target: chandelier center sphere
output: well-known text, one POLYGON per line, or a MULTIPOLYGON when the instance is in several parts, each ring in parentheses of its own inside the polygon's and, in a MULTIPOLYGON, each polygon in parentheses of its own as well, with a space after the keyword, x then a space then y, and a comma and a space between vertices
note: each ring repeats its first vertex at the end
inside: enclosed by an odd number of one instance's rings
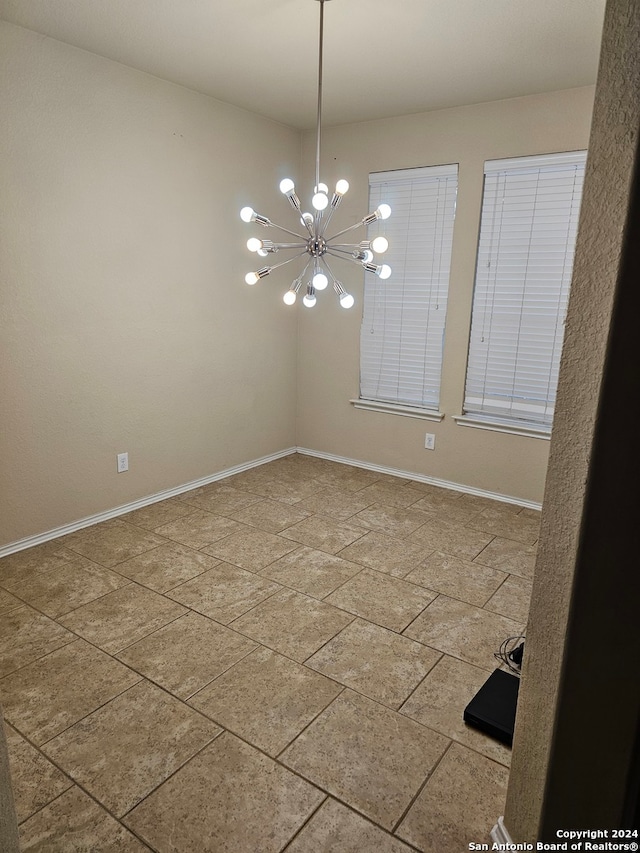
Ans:
POLYGON ((307 251, 310 256, 317 258, 321 257, 327 252, 327 244, 324 238, 320 236, 312 237, 307 241, 307 251))

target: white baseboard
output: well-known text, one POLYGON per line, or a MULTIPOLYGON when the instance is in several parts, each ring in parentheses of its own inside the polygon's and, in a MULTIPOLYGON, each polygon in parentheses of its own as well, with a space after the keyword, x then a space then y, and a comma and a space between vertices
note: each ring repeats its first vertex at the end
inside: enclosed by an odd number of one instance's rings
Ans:
MULTIPOLYGON (((511 845, 514 843, 509 833, 504 824, 504 817, 500 816, 496 825, 491 829, 490 836, 493 842, 502 845, 511 845)), ((510 849, 506 847, 502 849, 510 849)))
POLYGON ((8 555, 58 538, 86 527, 105 521, 197 488, 292 454, 296 452, 296 448, 292 447, 218 472, 214 474, 177 486, 131 502, 81 519, 39 534, 33 535, 4 546, 0 547, 0 558, 8 555))
POLYGON ((426 483, 456 491, 487 498, 528 508, 541 510, 541 503, 527 500, 441 479, 394 468, 361 461, 300 447, 296 447, 296 451, 301 454, 313 456, 377 472, 426 483))
POLYGON ((221 471, 216 473, 184 484, 84 518, 39 534, 31 536, 0 547, 0 558, 8 555, 52 540, 84 528, 119 516, 169 498, 292 454, 296 452, 381 473, 430 484, 461 492, 534 509, 540 509, 541 505, 532 501, 528 501, 424 475, 300 447, 293 447, 221 471))

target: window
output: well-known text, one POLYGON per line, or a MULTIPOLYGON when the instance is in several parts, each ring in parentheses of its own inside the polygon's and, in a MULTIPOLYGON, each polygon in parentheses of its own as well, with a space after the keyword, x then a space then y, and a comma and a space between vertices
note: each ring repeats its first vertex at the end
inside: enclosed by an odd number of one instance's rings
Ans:
POLYGON ((549 433, 552 424, 564 327, 572 270, 586 156, 586 151, 489 161, 485 165, 485 180, 473 306, 464 409, 465 415, 481 425, 483 421, 531 428, 531 432, 549 433))
POLYGON ((359 403, 374 401, 393 404, 385 408, 408 414, 415 407, 438 411, 441 369, 457 183, 457 165, 449 165, 370 174, 370 209, 374 211, 381 202, 389 203, 393 213, 388 220, 375 222, 369 229, 369 240, 383 232, 391 245, 384 259, 392 268, 392 276, 387 280, 366 276, 361 334, 361 382, 359 403))

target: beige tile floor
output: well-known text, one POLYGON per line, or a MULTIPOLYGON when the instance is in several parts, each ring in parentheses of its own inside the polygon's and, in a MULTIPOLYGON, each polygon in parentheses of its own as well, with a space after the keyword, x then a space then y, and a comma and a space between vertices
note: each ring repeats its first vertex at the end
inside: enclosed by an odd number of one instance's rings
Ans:
POLYGON ((293 455, 0 560, 0 700, 4 706, 23 850, 66 853, 149 850, 178 853, 398 853, 462 853, 471 841, 485 841, 504 805, 511 751, 463 723, 462 710, 497 665, 493 653, 505 638, 522 633, 526 620, 538 531, 538 514, 531 510, 302 455, 293 455))

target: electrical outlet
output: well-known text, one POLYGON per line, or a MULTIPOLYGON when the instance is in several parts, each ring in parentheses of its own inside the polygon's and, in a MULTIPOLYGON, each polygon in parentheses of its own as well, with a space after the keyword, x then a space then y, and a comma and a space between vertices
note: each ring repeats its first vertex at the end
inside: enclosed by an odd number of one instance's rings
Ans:
POLYGON ((117 469, 118 473, 120 473, 128 471, 128 452, 117 454, 117 469))
POLYGON ((435 448, 435 435, 427 433, 425 436, 425 449, 434 450, 435 448))

